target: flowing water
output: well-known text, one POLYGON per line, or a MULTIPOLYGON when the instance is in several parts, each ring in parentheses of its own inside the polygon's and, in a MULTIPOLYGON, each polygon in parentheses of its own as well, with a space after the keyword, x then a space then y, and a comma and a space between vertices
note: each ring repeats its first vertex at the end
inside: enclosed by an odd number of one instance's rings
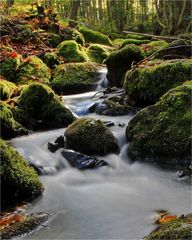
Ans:
MULTIPOLYGON (((28 212, 44 211, 54 215, 46 227, 42 227, 31 234, 23 237, 23 239, 141 239, 152 231, 156 226, 153 224, 157 209, 164 209, 176 214, 185 214, 191 212, 191 191, 190 184, 187 180, 183 181, 177 179, 175 171, 165 170, 149 164, 136 162, 131 164, 127 156, 127 145, 125 137, 125 127, 118 126, 119 122, 127 125, 132 116, 122 116, 118 117, 100 116, 93 113, 89 113, 88 108, 93 105, 95 101, 91 98, 96 92, 89 92, 89 93, 67 96, 63 97, 66 105, 78 116, 83 116, 115 122, 115 126, 110 128, 117 138, 120 149, 119 154, 110 154, 102 158, 110 164, 110 167, 104 167, 97 169, 81 171, 71 167, 68 163, 61 155, 60 150, 55 153, 51 153, 47 148, 47 143, 64 133, 65 129, 59 129, 50 131, 34 133, 30 135, 12 139, 11 144, 16 147, 21 154, 31 162, 47 167, 52 172, 57 172, 53 175, 42 176, 41 179, 45 187, 44 196, 32 202, 28 212), (61 166, 58 172, 57 166, 61 166)), ((102 79, 105 73, 105 71, 101 75, 102 79)), ((99 90, 103 88, 100 84, 99 90)))

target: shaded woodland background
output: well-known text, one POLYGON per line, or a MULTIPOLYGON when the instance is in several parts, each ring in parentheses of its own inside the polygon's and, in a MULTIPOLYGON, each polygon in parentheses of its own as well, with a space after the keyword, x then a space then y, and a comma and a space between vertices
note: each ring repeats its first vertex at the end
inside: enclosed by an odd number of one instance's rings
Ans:
POLYGON ((52 9, 59 17, 61 21, 77 20, 80 24, 96 30, 101 31, 107 34, 116 33, 120 34, 125 30, 150 33, 158 35, 176 35, 185 32, 190 32, 192 23, 191 2, 190 0, 116 0, 46 0, 42 1, 26 0, 3 0, 1 3, 1 12, 4 14, 13 14, 18 11, 21 12, 27 10, 33 12, 37 4, 48 10, 52 9))

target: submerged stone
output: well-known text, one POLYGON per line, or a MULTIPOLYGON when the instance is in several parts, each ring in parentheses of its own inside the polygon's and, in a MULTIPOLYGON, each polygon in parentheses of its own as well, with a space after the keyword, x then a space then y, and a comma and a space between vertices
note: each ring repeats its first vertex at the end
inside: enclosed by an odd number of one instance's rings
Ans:
POLYGON ((63 158, 64 156, 74 168, 75 166, 78 169, 84 170, 82 169, 96 168, 108 165, 106 161, 98 159, 98 158, 92 156, 88 156, 72 150, 66 150, 66 149, 62 151, 63 158))

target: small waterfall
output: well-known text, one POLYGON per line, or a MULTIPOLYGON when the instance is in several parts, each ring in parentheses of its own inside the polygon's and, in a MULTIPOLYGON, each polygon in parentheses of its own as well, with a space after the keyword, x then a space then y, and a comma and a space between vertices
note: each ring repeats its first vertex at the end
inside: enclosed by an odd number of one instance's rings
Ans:
POLYGON ((107 72, 107 68, 103 68, 98 72, 100 73, 99 80, 97 84, 96 92, 97 91, 99 91, 103 89, 108 87, 109 83, 106 76, 107 72))

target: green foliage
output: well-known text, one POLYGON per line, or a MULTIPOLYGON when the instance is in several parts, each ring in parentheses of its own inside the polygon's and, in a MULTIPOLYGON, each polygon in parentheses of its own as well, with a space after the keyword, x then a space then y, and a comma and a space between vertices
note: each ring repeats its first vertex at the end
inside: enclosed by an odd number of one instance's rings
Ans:
POLYGON ((183 239, 188 240, 192 239, 192 214, 189 214, 185 216, 160 225, 160 227, 159 227, 152 232, 149 236, 144 239, 147 240, 158 240, 156 239, 165 240, 167 239, 172 240, 179 240, 183 239))
POLYGON ((145 57, 149 57, 150 56, 154 53, 158 51, 167 47, 168 47, 169 44, 165 41, 151 41, 151 42, 147 44, 143 44, 141 47, 144 53, 145 57))
POLYGON ((114 46, 119 47, 123 44, 122 43, 127 39, 122 38, 118 38, 113 41, 114 46))
POLYGON ((0 153, 1 157, 0 159, 1 165, 0 163, 1 169, 1 181, 2 203, 3 207, 4 207, 11 203, 15 203, 15 201, 22 201, 34 198, 42 194, 43 190, 43 186, 38 177, 34 169, 30 167, 23 157, 12 147, 7 144, 4 140, 0 139, 0 153))
POLYGON ((137 62, 143 59, 143 55, 139 47, 135 45, 128 45, 123 48, 117 51, 112 52, 106 60, 105 62, 107 66, 108 72, 107 78, 112 86, 122 86, 125 74, 127 70, 131 68, 131 65, 133 61, 137 62))
POLYGON ((111 41, 108 36, 105 35, 99 32, 86 28, 84 28, 84 27, 80 29, 80 31, 83 35, 85 39, 85 42, 88 43, 95 43, 107 45, 111 46, 113 45, 111 41))
POLYGON ((138 45, 150 43, 150 40, 146 40, 134 39, 127 39, 125 40, 124 40, 120 47, 121 48, 122 48, 127 45, 129 44, 133 44, 138 45))
POLYGON ((93 62, 102 64, 104 60, 108 57, 109 53, 108 51, 104 49, 102 45, 98 44, 91 44, 88 49, 87 53, 91 61, 93 62))
POLYGON ((142 68, 137 68, 133 70, 128 71, 125 78, 124 87, 127 95, 133 100, 134 100, 136 105, 142 106, 146 106, 154 103, 165 93, 170 89, 175 87, 181 84, 186 80, 191 78, 191 74, 192 60, 177 60, 173 62, 165 61, 159 64, 158 63, 153 66, 149 66, 142 68))
POLYGON ((31 83, 35 81, 43 83, 49 83, 51 76, 50 70, 42 60, 35 56, 31 56, 27 58, 23 62, 19 67, 18 72, 18 83, 23 84, 27 84, 31 83))
POLYGON ((44 54, 43 58, 43 62, 50 68, 55 68, 56 66, 61 64, 61 60, 60 62, 59 58, 55 52, 48 52, 44 54))
POLYGON ((77 120, 68 127, 65 133, 67 144, 68 147, 86 154, 97 154, 102 155, 106 154, 110 152, 115 152, 118 150, 118 146, 115 138, 111 131, 99 120, 89 119, 82 118, 77 120))
POLYGON ((93 86, 97 79, 98 73, 96 66, 90 63, 70 63, 66 64, 60 65, 55 69, 54 73, 53 80, 51 83, 51 86, 54 91, 59 94, 86 91, 88 87, 89 88, 93 86))
POLYGON ((42 123, 42 127, 47 128, 45 127, 57 128, 61 127, 65 127, 72 122, 73 122, 74 118, 72 114, 63 104, 60 100, 58 96, 54 93, 52 89, 45 85, 37 83, 33 83, 28 86, 25 87, 21 93, 21 95, 19 99, 19 107, 22 111, 25 116, 30 120, 28 121, 34 120, 34 123, 32 127, 36 127, 35 123, 36 125, 40 120, 42 123))
POLYGON ((18 81, 17 80, 16 78, 17 70, 20 64, 22 59, 20 55, 19 55, 11 48, 4 46, 0 47, 1 55, 3 58, 3 60, 1 62, 1 75, 2 75, 8 80, 14 82, 18 81))
POLYGON ((13 83, 1 78, 0 79, 0 100, 6 100, 10 98, 13 94, 14 92, 17 88, 17 86, 13 83))
POLYGON ((16 136, 22 134, 26 134, 27 132, 27 130, 21 126, 21 124, 16 121, 13 114, 12 108, 8 105, 2 102, 0 102, 0 108, 1 112, 0 116, 1 128, 1 137, 5 139, 8 139, 16 136))
POLYGON ((183 165, 190 164, 191 150, 191 103, 192 85, 192 81, 191 81, 172 89, 162 96, 157 103, 142 110, 130 121, 126 131, 127 137, 130 142, 128 151, 131 158, 136 159, 154 159, 163 164, 170 165, 176 165, 178 164, 183 165))
POLYGON ((89 59, 85 52, 84 53, 84 49, 73 40, 67 40, 65 41, 64 41, 57 47, 58 55, 62 56, 66 62, 85 62, 89 60, 89 59))

